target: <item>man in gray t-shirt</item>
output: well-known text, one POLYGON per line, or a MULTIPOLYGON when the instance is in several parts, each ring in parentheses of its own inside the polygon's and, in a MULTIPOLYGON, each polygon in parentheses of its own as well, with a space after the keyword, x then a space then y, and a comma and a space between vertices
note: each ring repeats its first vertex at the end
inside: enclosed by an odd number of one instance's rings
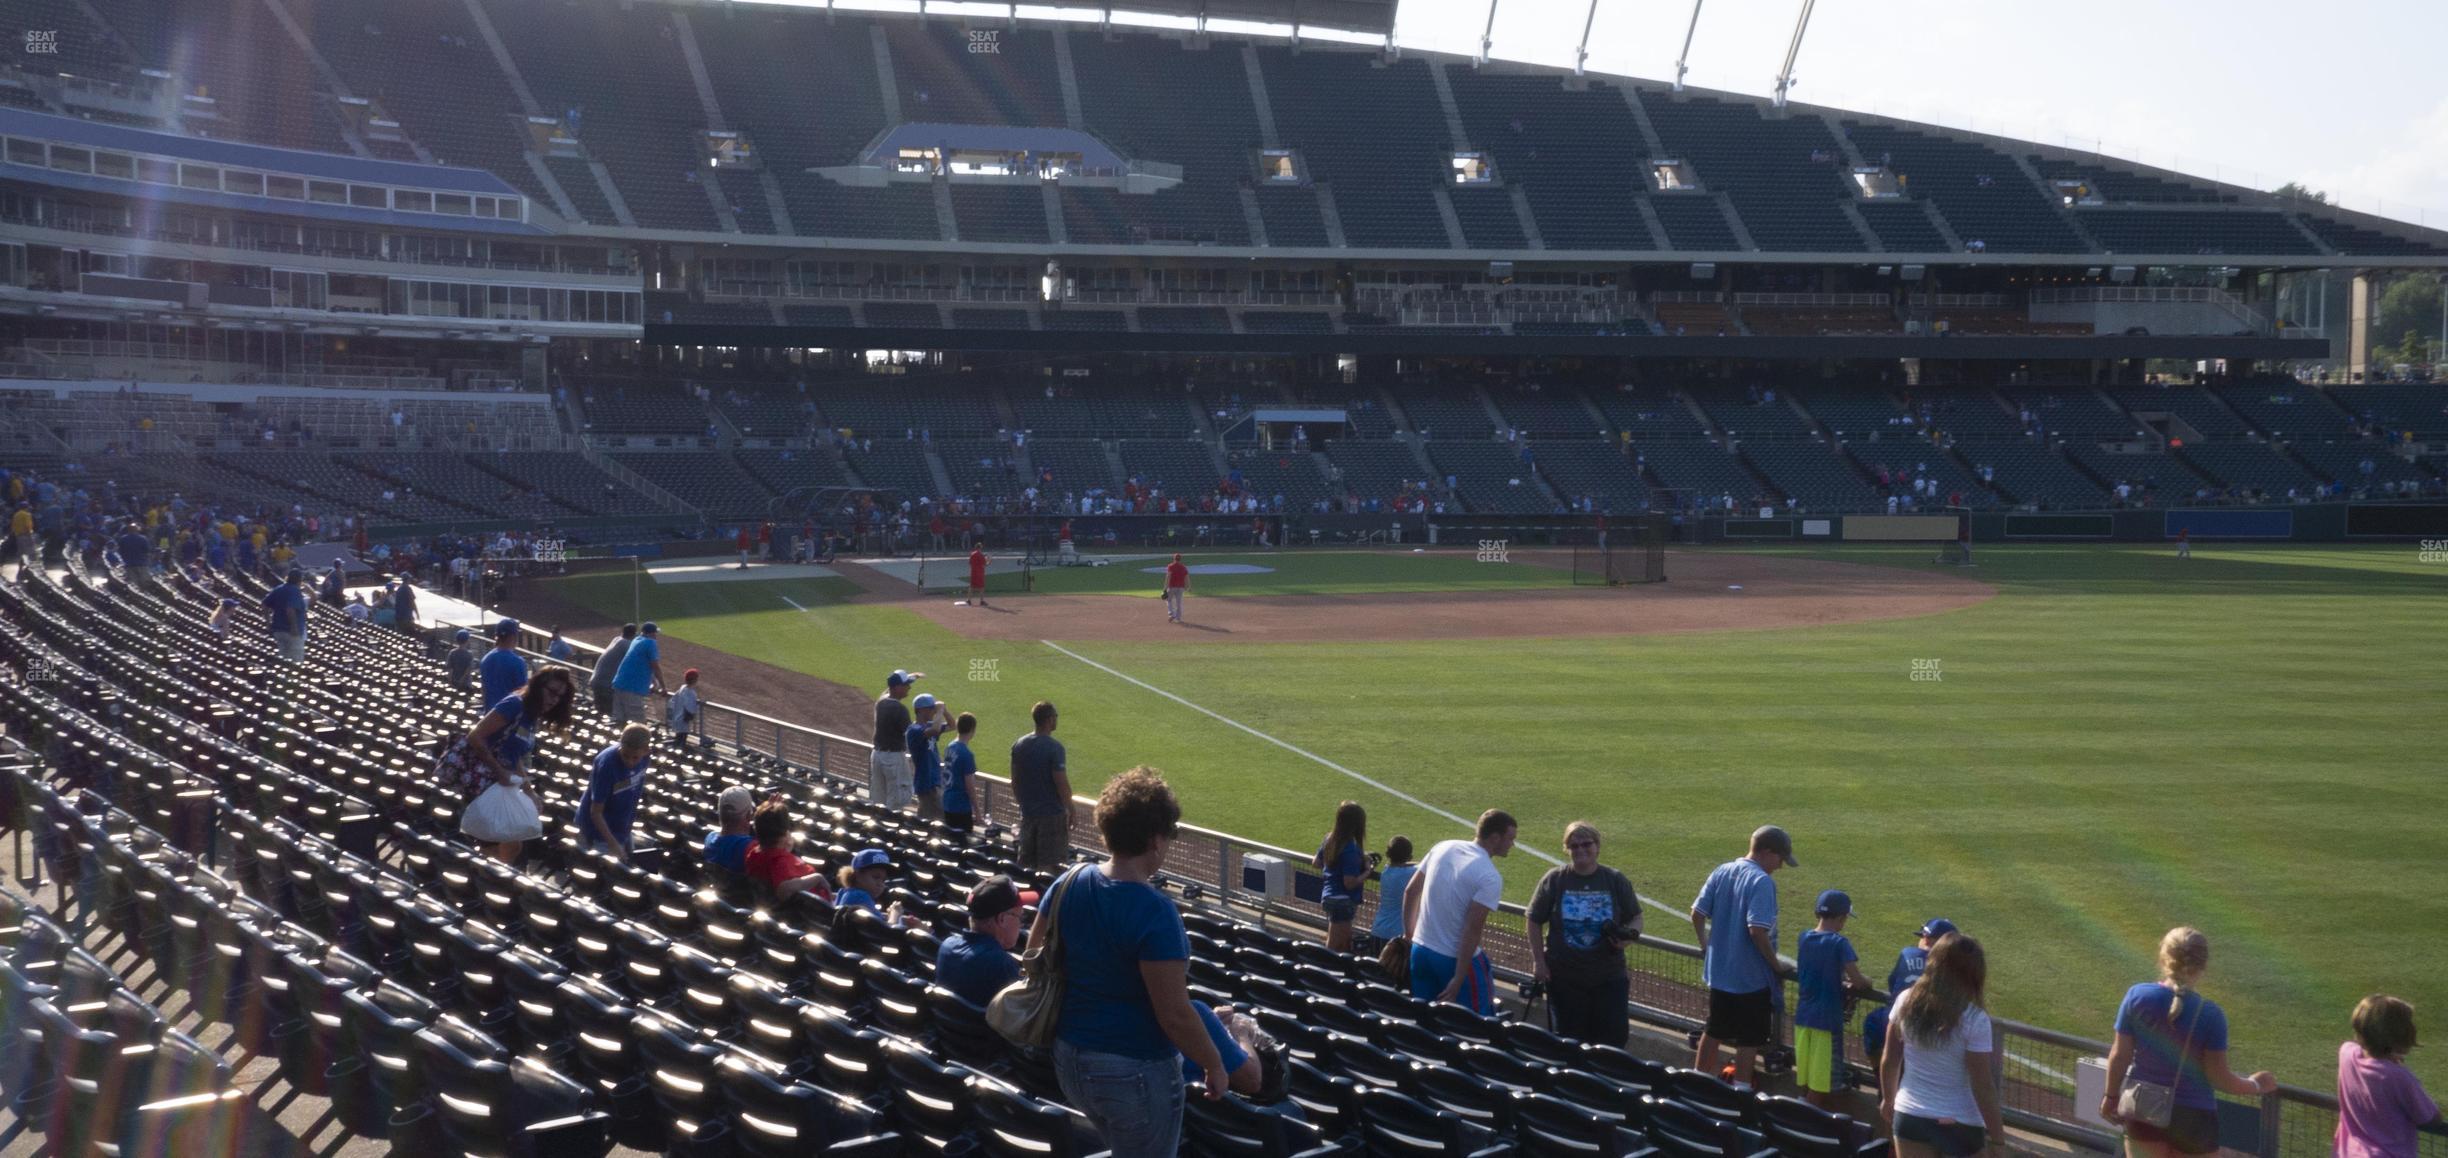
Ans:
POLYGON ((638 626, 634 623, 624 624, 620 636, 609 644, 597 661, 589 681, 589 688, 598 711, 609 714, 613 706, 613 690, 610 684, 638 633, 638 626))
POLYGON ((1049 702, 1040 702, 1031 710, 1035 731, 1015 741, 1011 748, 1009 771, 1015 797, 1022 814, 1018 854, 1022 865, 1035 870, 1056 869, 1068 859, 1071 850, 1069 839, 1071 789, 1064 746, 1051 735, 1058 723, 1056 708, 1049 702))

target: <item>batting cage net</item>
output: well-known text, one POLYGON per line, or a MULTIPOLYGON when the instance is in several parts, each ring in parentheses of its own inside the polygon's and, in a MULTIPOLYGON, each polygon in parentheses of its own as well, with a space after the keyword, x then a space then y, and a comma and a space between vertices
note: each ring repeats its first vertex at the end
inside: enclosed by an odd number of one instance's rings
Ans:
POLYGON ((1648 515, 1616 519, 1594 542, 1576 545, 1573 558, 1573 581, 1576 586, 1622 586, 1666 581, 1665 546, 1669 529, 1666 515, 1648 515))
MULTIPOLYGON (((920 554, 913 579, 922 594, 963 595, 970 591, 970 568, 967 553, 939 555, 920 554)), ((1033 562, 1030 553, 1014 551, 989 551, 985 591, 988 596, 1019 594, 1033 590, 1033 562)))

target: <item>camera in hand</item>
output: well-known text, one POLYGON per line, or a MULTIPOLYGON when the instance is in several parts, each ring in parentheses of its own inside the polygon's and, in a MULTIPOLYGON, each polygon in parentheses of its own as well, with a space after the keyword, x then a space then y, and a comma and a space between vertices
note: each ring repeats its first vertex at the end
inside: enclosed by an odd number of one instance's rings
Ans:
POLYGON ((1632 922, 1618 921, 1607 924, 1604 929, 1605 936, 1619 941, 1628 942, 1636 940, 1640 933, 1632 922))

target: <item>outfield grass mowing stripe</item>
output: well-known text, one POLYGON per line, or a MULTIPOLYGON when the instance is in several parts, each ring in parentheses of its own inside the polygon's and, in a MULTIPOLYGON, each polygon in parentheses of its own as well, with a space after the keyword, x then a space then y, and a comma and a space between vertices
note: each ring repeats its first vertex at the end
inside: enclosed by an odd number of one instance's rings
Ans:
MULTIPOLYGON (((1431 804, 1382 782, 1225 716, 1173 693, 1145 682, 1048 640, 1040 640, 1041 644, 1059 653, 1207 716, 1229 726, 1301 756, 1329 769, 1373 787, 1469 829, 1475 829, 1475 822, 1431 804)), ((1552 864, 1562 864, 1559 859, 1534 847, 1517 842, 1516 846, 1552 864)))

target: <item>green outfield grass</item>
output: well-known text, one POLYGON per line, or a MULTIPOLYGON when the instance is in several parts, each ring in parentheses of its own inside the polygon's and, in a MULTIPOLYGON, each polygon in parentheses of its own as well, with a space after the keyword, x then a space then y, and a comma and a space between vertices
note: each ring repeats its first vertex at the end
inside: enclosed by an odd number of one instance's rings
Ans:
MULTIPOLYGON (((1349 644, 1057 644, 1460 815, 1502 805, 1523 819, 1525 844, 1556 853, 1563 823, 1586 816, 1607 832, 1606 859, 1677 909, 1759 822, 1792 830, 1802 865, 1780 876, 1788 953, 1819 889, 1849 889, 1859 912, 1848 931, 1876 975, 1924 918, 1947 915, 1989 945, 1993 1008, 2004 1016, 2103 1037, 2124 986, 2149 976, 2157 934, 2178 922, 2203 926, 2216 946, 2208 991, 2231 1010, 2235 1062, 2325 1087, 2352 1003, 2374 989, 2403 994, 2438 1020, 2448 998, 2431 952, 2448 921, 2441 703, 2448 699, 2448 566, 2419 564, 2413 546, 2297 549, 2202 545, 2188 562, 2155 547, 1982 547, 1973 576, 2000 587, 1997 600, 1942 616, 1765 633, 1349 644), (1935 661, 1937 682, 1912 679, 1916 660, 1935 661)), ((1369 805, 1373 844, 1399 831, 1421 842, 1457 833, 1457 825, 1042 645, 969 641, 895 606, 843 605, 827 583, 753 582, 646 588, 647 613, 684 638, 868 688, 895 666, 932 672, 926 688, 981 716, 990 749, 1023 731, 1030 701, 1059 701, 1078 790, 1138 762, 1165 769, 1193 822, 1299 848, 1315 844, 1341 798, 1369 805)), ((1433 567, 1464 583, 1489 572, 1547 585, 1556 571, 1472 564, 1469 555, 1368 557, 1272 555, 1281 590, 1405 590, 1433 567)), ((1800 548, 1773 552, 1924 569, 1927 548, 1800 548)), ((628 578, 567 580, 562 593, 627 615, 628 578)), ((1510 896, 1521 899, 1546 863, 1519 852, 1507 864, 1510 896)), ((2426 1049, 2412 1063, 2434 1089, 2448 1086, 2448 1061, 2426 1049)), ((1152 577, 1125 572, 1124 594, 1153 593, 1152 577)), ((1087 584, 1121 567, 1047 574, 1087 584)))
MULTIPOLYGON (((1474 553, 1445 550, 1410 553, 1398 549, 1389 553, 1324 551, 1239 554, 1184 553, 1190 565, 1235 564, 1273 568, 1264 574, 1192 574, 1191 590, 1198 596, 1347 594, 1521 589, 1570 586, 1569 557, 1557 557, 1562 566, 1494 565, 1478 562, 1474 553)), ((1051 593, 1110 593, 1158 598, 1163 577, 1144 568, 1165 566, 1169 559, 1162 557, 1117 561, 1106 567, 1034 567, 1032 576, 1036 591, 1051 593)))

